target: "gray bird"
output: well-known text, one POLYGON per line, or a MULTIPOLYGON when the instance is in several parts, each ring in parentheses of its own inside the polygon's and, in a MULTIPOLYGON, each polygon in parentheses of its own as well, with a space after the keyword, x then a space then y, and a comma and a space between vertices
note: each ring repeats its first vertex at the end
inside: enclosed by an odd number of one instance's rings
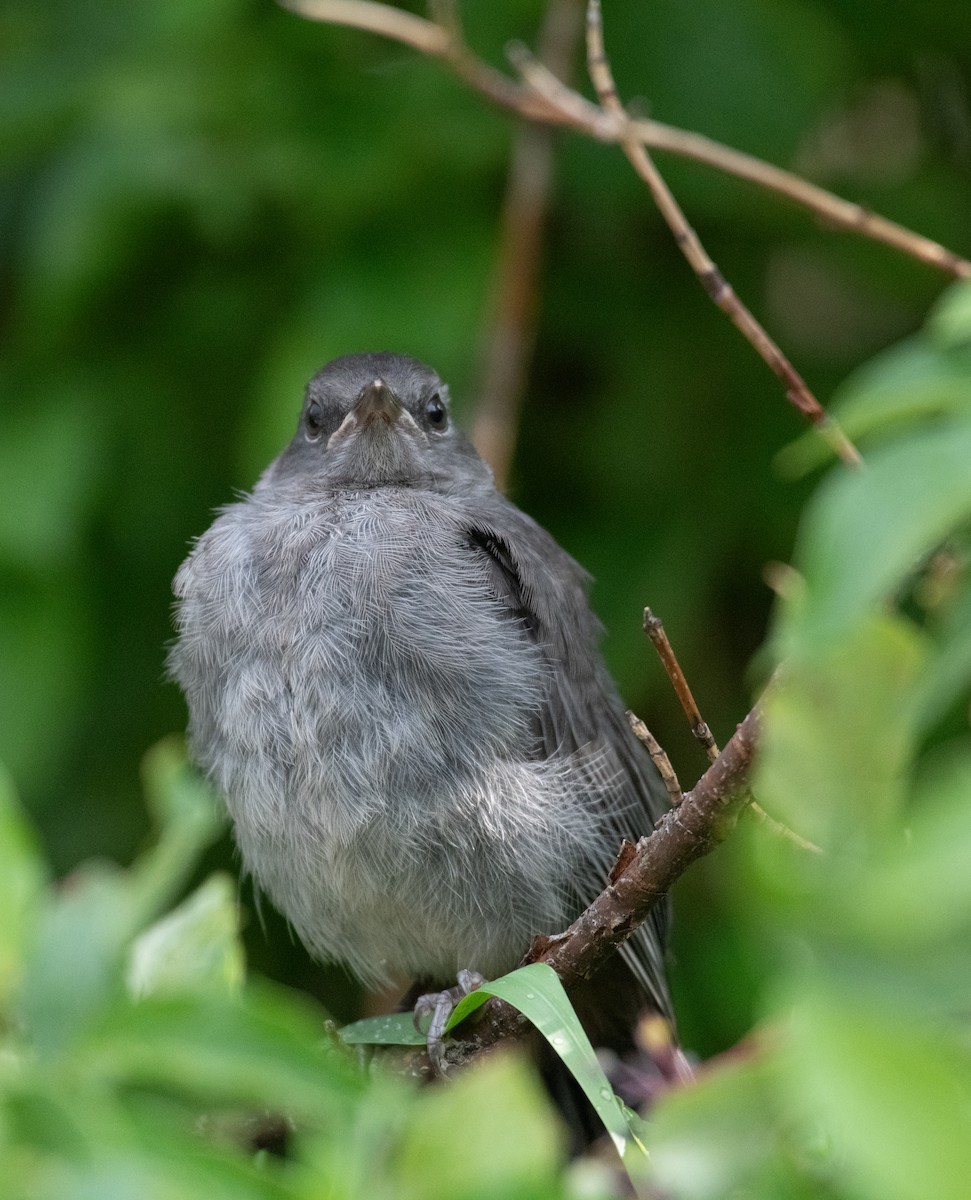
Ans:
MULTIPOLYGON (((492 978, 516 966, 535 934, 561 931, 601 890, 622 841, 647 834, 667 806, 664 787, 628 725, 622 704, 597 649, 601 627, 587 604, 588 576, 552 537, 496 490, 490 470, 450 419, 448 388, 433 370, 408 356, 375 352, 338 358, 320 370, 309 383, 296 435, 244 499, 225 507, 182 565, 175 580, 178 637, 168 662, 188 701, 191 750, 225 799, 245 866, 316 958, 342 962, 368 986, 404 975, 427 986, 445 986, 466 968, 492 978)), ((659 909, 625 946, 588 1022, 601 1042, 623 1043, 640 1006, 671 1015, 663 967, 664 913, 659 909)))

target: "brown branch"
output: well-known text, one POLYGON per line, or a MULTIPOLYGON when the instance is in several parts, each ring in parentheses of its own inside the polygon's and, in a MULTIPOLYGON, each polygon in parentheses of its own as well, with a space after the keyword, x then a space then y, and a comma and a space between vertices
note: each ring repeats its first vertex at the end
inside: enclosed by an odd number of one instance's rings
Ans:
POLYGON ((673 687, 694 735, 702 746, 711 763, 717 759, 719 751, 708 724, 704 721, 660 619, 654 615, 650 607, 645 607, 643 617, 643 627, 655 648, 673 687))
MULTIPOLYGON (((476 448, 493 469, 498 487, 505 488, 515 447, 521 409, 535 337, 536 315, 543 241, 553 177, 554 153, 554 131, 550 126, 529 121, 518 130, 514 140, 502 218, 493 305, 483 358, 483 373, 471 434, 476 448)), ((583 0, 551 0, 539 37, 539 58, 553 74, 569 78, 583 23, 583 0)))
POLYGON ((653 149, 671 153, 702 163, 757 185, 807 209, 831 226, 879 241, 930 266, 961 278, 971 277, 971 263, 943 246, 869 210, 860 204, 846 200, 793 173, 696 133, 673 127, 651 119, 637 119, 633 124, 638 137, 653 149))
POLYGON ((631 711, 627 711, 627 718, 633 733, 646 748, 666 788, 672 808, 677 806, 683 801, 683 794, 676 774, 668 756, 649 730, 644 722, 631 711))

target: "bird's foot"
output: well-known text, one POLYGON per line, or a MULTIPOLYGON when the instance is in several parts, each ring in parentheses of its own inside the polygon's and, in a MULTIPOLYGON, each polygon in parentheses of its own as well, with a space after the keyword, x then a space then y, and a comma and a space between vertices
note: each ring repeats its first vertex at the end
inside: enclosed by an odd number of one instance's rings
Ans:
POLYGON ((447 1022, 460 1000, 483 984, 485 978, 476 971, 463 969, 457 973, 457 984, 450 988, 437 992, 431 992, 418 996, 414 1006, 414 1026, 421 1031, 421 1023, 427 1016, 431 1017, 426 1036, 428 1056, 437 1074, 443 1077, 446 1073, 444 1035, 447 1022))

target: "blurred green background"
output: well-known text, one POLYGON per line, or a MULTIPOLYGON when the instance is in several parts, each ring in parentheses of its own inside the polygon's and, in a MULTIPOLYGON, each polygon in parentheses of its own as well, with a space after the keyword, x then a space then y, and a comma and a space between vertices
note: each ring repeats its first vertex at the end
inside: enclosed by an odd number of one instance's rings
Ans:
MULTIPOLYGON (((0 747, 61 871, 94 854, 129 860, 147 835, 138 762, 154 740, 185 725, 182 698, 163 678, 172 575, 214 508, 248 486, 291 434, 306 378, 332 355, 363 349, 395 348, 429 360, 450 381, 460 414, 472 415, 495 270, 500 213, 514 124, 412 51, 363 33, 306 23, 263 0, 181 0, 135 6, 115 0, 8 0, 0 13, 0 244, 3 348, 0 383, 0 747)), ((510 493, 592 571, 608 657, 626 696, 668 747, 686 785, 704 766, 639 626, 645 603, 664 619, 705 715, 723 742, 751 701, 750 657, 764 636, 772 596, 761 575, 766 562, 788 559, 808 482, 784 478, 773 459, 802 429, 772 376, 704 296, 618 150, 560 134, 546 243, 536 348, 510 493)), ((886 5, 861 0, 606 0, 606 39, 621 92, 659 119, 697 130, 804 174, 967 255, 971 252, 971 16, 964 1, 886 5)), ((713 257, 825 402, 852 367, 918 326, 946 280, 886 248, 824 229, 799 209, 694 164, 658 159, 713 257)), ((750 1024, 748 968, 731 909, 732 848, 695 870, 679 889, 673 974, 685 1039, 705 1055, 732 1043, 750 1024), (728 970, 738 987, 709 995, 705 977, 728 970)), ((312 988, 343 1017, 356 1001, 342 974, 315 969, 270 913, 247 930, 251 961, 277 978, 312 988)), ((461 6, 471 44, 497 65, 509 38, 533 41, 544 6, 531 0, 467 0, 461 6)), ((228 838, 206 868, 233 858, 228 838)))

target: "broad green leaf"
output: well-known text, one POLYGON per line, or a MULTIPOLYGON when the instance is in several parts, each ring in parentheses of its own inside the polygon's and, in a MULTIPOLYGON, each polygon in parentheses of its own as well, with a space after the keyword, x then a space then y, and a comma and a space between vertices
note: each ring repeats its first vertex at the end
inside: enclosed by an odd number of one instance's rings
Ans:
POLYGON ((814 657, 846 635, 895 590, 934 546, 971 515, 971 422, 951 421, 873 452, 861 472, 838 471, 825 482, 812 503, 800 532, 795 565, 805 576, 807 593, 798 618, 783 627, 781 657, 814 657))
MULTIPOLYGON (((896 817, 903 796, 905 771, 912 753, 912 688, 922 659, 922 642, 913 629, 902 620, 886 617, 869 619, 840 642, 811 659, 807 656, 791 661, 765 699, 764 730, 757 767, 755 793, 768 811, 833 854, 855 854, 866 839, 896 817)), ((807 863, 807 871, 816 876, 821 865, 807 863)))
POLYGON ((126 871, 107 864, 86 864, 51 894, 40 919, 25 978, 24 1009, 37 1045, 51 1052, 61 1050, 123 989, 126 954, 133 939, 178 893, 203 852, 223 825, 208 789, 189 768, 175 740, 160 743, 145 758, 145 779, 151 807, 163 824, 157 841, 126 871))
POLYGON ((927 330, 932 339, 939 345, 948 347, 971 343, 971 282, 965 281, 954 285, 945 292, 936 303, 927 321, 927 330))
POLYGON ((276 1176, 259 1171, 245 1152, 233 1145, 200 1136, 200 1125, 193 1127, 184 1110, 171 1105, 146 1103, 146 1096, 116 1095, 86 1085, 75 1076, 59 1080, 45 1091, 22 1091, 7 1098, 18 1134, 17 1148, 4 1158, 0 1197, 75 1197, 79 1200, 105 1200, 109 1198, 148 1200, 268 1200, 293 1195, 276 1176))
POLYGON ((126 880, 120 869, 106 864, 86 864, 61 884, 43 906, 27 960, 21 1001, 23 1018, 36 1049, 45 1054, 61 1053, 104 1006, 110 1004, 122 988, 122 964, 124 950, 132 934, 126 880))
POLYGON ((965 1039, 957 1038, 946 1025, 921 1025, 893 1011, 863 1002, 850 991, 820 986, 795 1000, 790 1019, 784 1060, 788 1107, 797 1118, 817 1125, 831 1144, 848 1195, 876 1200, 966 1200, 971 1172, 971 1053, 965 1039))
POLYGON ((507 1200, 536 1200, 563 1195, 556 1179, 562 1155, 562 1132, 535 1073, 515 1054, 497 1053, 451 1082, 448 1087, 425 1089, 409 1112, 407 1124, 396 1152, 396 1195, 414 1200, 507 1200))
POLYGON ((965 745, 920 786, 912 802, 906 824, 866 872, 848 906, 854 924, 884 945, 928 947, 928 943, 953 935, 959 941, 946 952, 971 980, 971 750, 965 745))
POLYGON ((76 1053, 77 1068, 92 1076, 119 1085, 171 1089, 209 1101, 217 1100, 304 1114, 309 1120, 335 1119, 363 1089, 365 1081, 357 1074, 345 1053, 324 1044, 324 1014, 296 994, 250 984, 243 999, 235 1001, 211 995, 151 996, 135 1003, 124 999, 104 1013, 99 1024, 91 1029, 76 1053))
MULTIPOLYGON (((859 369, 839 388, 829 408, 844 431, 855 443, 862 444, 865 460, 870 458, 877 436, 899 436, 919 423, 948 416, 967 414, 971 408, 971 348, 947 349, 929 343, 925 335, 921 334, 893 346, 859 369)), ((785 477, 799 477, 820 466, 832 461, 832 452, 815 431, 808 431, 776 455, 776 466, 785 477)))
POLYGON ((795 1200, 808 1192, 805 1180, 800 1182, 791 1154, 793 1135, 779 1116, 775 1077, 777 1072, 771 1047, 771 1035, 754 1036, 748 1046, 749 1053, 725 1062, 709 1064, 690 1086, 670 1090, 662 1095, 650 1113, 651 1177, 664 1195, 678 1196, 681 1200, 721 1200, 734 1194, 756 1196, 761 1200, 795 1200))
POLYGON ((182 903, 139 935, 131 949, 127 975, 129 989, 137 997, 199 989, 236 993, 242 985, 244 974, 244 955, 239 933, 235 882, 225 874, 214 874, 182 903))
POLYGON ((143 759, 143 775, 148 807, 160 825, 158 840, 135 863, 129 873, 130 895, 128 905, 132 933, 137 932, 178 895, 202 853, 222 831, 225 822, 211 789, 188 764, 180 740, 172 738, 158 743, 143 759))
POLYGON ((934 648, 929 656, 917 688, 915 700, 919 728, 923 731, 931 729, 953 703, 971 691, 971 581, 965 579, 962 591, 952 598, 943 619, 934 622, 934 648))
POLYGON ((38 905, 45 881, 45 869, 31 829, 16 797, 13 781, 0 763, 0 1014, 4 1013, 22 973, 24 954, 36 920, 38 905))

